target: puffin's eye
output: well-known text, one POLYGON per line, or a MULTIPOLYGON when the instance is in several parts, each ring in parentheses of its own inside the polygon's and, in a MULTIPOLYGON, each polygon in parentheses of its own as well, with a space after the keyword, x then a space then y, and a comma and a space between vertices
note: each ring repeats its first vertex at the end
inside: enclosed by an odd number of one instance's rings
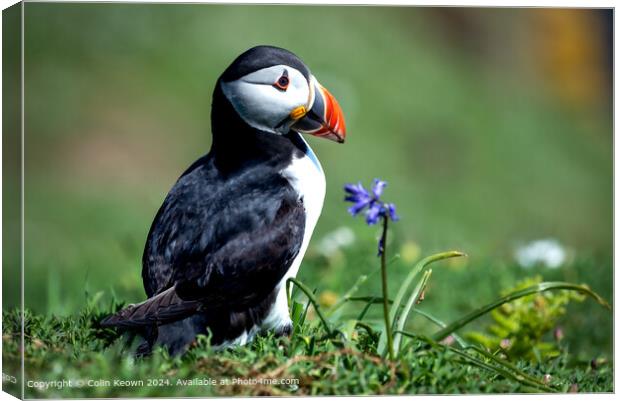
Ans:
POLYGON ((273 85, 276 88, 282 91, 286 91, 289 85, 289 80, 287 71, 285 70, 284 72, 273 85))

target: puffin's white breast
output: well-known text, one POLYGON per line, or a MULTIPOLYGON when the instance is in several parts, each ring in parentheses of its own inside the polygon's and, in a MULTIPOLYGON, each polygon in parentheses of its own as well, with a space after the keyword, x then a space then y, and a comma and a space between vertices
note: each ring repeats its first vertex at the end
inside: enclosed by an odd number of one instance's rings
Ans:
POLYGON ((321 166, 309 146, 307 152, 303 157, 294 159, 290 165, 281 172, 282 176, 286 178, 297 193, 304 206, 306 215, 304 235, 299 254, 289 270, 292 276, 296 275, 300 262, 304 255, 313 232, 322 210, 326 188, 325 176, 321 166))
POLYGON ((307 150, 303 157, 294 159, 281 173, 289 182, 296 192, 303 203, 306 215, 304 237, 298 254, 285 275, 278 285, 278 294, 274 305, 261 325, 261 329, 277 329, 290 322, 286 293, 286 279, 296 276, 308 246, 311 237, 322 210, 326 188, 325 177, 321 165, 308 145, 307 150))

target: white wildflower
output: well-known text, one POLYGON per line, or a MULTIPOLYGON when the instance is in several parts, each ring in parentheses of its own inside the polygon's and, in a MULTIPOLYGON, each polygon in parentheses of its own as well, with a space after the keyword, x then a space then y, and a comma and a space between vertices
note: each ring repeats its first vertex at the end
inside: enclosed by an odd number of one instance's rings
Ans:
POLYGON ((558 268, 564 264, 568 257, 568 251, 558 240, 551 238, 533 241, 516 249, 514 256, 519 265, 525 268, 530 268, 536 265, 542 265, 553 269, 558 268))

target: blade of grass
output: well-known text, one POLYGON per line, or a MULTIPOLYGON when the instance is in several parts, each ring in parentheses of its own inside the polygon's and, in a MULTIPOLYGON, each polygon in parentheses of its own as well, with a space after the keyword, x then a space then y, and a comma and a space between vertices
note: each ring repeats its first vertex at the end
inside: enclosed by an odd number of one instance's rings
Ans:
MULTIPOLYGON (((522 384, 530 386, 546 392, 554 393, 559 391, 527 376, 521 371, 519 371, 515 366, 516 372, 502 368, 494 366, 485 362, 478 360, 478 362, 483 364, 503 376, 518 382, 522 384)), ((456 349, 452 347, 447 347, 450 351, 455 353, 469 360, 476 360, 476 358, 472 356, 461 350, 456 349)))
MULTIPOLYGON (((415 278, 425 267, 434 262, 449 258, 465 256, 467 254, 457 251, 450 251, 432 255, 425 258, 416 263, 403 282, 399 289, 389 312, 389 320, 393 326, 396 322, 396 315, 401 306, 403 300, 411 284, 415 278)), ((385 334, 382 334, 377 349, 380 354, 383 354, 387 345, 387 339, 385 334)))
MULTIPOLYGON (((367 296, 365 297, 353 297, 349 298, 349 301, 357 301, 366 302, 366 304, 361 312, 358 317, 357 320, 362 321, 370 307, 375 304, 382 304, 383 302, 383 297, 377 297, 367 296)), ((394 302, 392 300, 388 299, 388 303, 391 304, 394 302)))
MULTIPOLYGON (((398 333, 408 337, 422 341, 433 347, 446 351, 452 352, 478 367, 488 370, 525 385, 547 392, 558 392, 553 388, 548 386, 534 378, 526 374, 507 362, 501 364, 502 367, 495 366, 485 362, 467 353, 466 351, 438 343, 432 339, 424 336, 402 331, 398 333)), ((493 356, 491 359, 497 362, 498 358, 493 356)))
POLYGON ((289 282, 296 285, 307 297, 312 304, 315 310, 325 329, 330 336, 333 332, 327 320, 323 314, 319 305, 315 297, 308 287, 300 281, 295 278, 290 277, 287 281, 287 286, 289 282))
POLYGON ((570 290, 583 293, 595 299, 598 303, 606 308, 611 310, 610 305, 599 295, 591 290, 586 286, 563 282, 543 282, 525 289, 513 292, 479 308, 459 319, 449 325, 436 333, 431 337, 438 342, 450 334, 476 319, 496 308, 504 304, 523 297, 534 294, 552 290, 570 290))
MULTIPOLYGON (((441 328, 447 327, 446 323, 425 311, 415 308, 413 312, 421 315, 441 328)), ((456 342, 463 348, 470 346, 464 339, 455 333, 452 334, 452 335, 456 342)))
MULTIPOLYGON (((525 373, 518 368, 512 364, 506 361, 479 347, 467 345, 463 349, 463 351, 472 350, 492 360, 496 363, 501 365, 517 374, 522 376, 531 381, 539 384, 545 386, 546 384, 538 379, 532 376, 525 373)), ((445 344, 437 343, 433 340, 425 336, 421 335, 417 335, 410 333, 406 332, 402 332, 402 334, 407 333, 407 336, 417 338, 429 344, 434 345, 438 345, 444 347, 452 351, 455 351, 455 348, 445 344)), ((425 315, 430 317, 431 316, 425 313, 425 315)))
MULTIPOLYGON (((403 330, 406 323, 408 317, 411 311, 414 306, 418 301, 428 282, 432 273, 432 268, 423 273, 422 279, 418 283, 412 292, 399 318, 394 331, 395 333, 403 330)), ((397 355, 400 348, 401 336, 400 334, 394 334, 394 350, 397 355)))
POLYGON ((357 319, 357 320, 362 321, 364 318, 369 309, 373 304, 379 303, 383 304, 382 297, 379 302, 368 301, 359 315, 357 319))
POLYGON ((521 371, 514 365, 479 347, 475 346, 468 346, 463 350, 472 350, 484 356, 489 359, 493 360, 496 363, 503 366, 508 369, 515 371, 532 381, 537 382, 542 385, 546 385, 543 382, 521 371))
POLYGON ((464 256, 467 254, 457 251, 447 251, 449 252, 438 253, 425 258, 416 263, 411 271, 407 276, 400 287, 394 300, 394 303, 390 311, 390 320, 395 321, 397 311, 401 304, 406 294, 409 287, 417 275, 428 265, 437 261, 449 258, 464 256))
MULTIPOLYGON (((359 296, 357 297, 351 297, 347 300, 349 301, 356 302, 365 302, 373 304, 378 304, 383 303, 383 297, 377 296, 359 296)), ((394 300, 388 299, 388 303, 392 304, 394 300)))
POLYGON ((303 314, 303 304, 300 304, 302 303, 294 301, 291 310, 291 316, 293 324, 293 333, 295 334, 299 327, 303 324, 302 320, 303 314))
MULTIPOLYGON (((311 304, 311 302, 312 301, 308 300, 304 308, 303 313, 301 317, 301 324, 303 325, 305 322, 309 308, 311 304)), ((314 292, 313 293, 314 295, 314 292)))

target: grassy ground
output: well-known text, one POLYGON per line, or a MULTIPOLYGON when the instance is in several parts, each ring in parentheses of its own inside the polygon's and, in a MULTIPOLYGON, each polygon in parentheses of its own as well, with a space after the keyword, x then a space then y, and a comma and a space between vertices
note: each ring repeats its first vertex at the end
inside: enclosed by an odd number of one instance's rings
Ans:
MULTIPOLYGON (((115 335, 94 328, 96 319, 104 315, 100 312, 86 311, 77 319, 29 317, 26 374, 39 380, 60 380, 70 378, 77 384, 80 378, 86 382, 90 378, 101 380, 143 380, 144 384, 133 387, 107 386, 38 390, 27 387, 26 396, 41 398, 66 397, 163 396, 265 395, 449 393, 474 393, 541 392, 540 388, 476 365, 471 360, 445 348, 433 347, 422 341, 412 340, 401 358, 394 362, 382 360, 371 352, 372 342, 364 330, 354 331, 353 338, 308 343, 306 338, 319 338, 322 333, 306 324, 294 337, 281 339, 262 337, 250 346, 223 352, 212 352, 203 341, 181 358, 171 358, 159 351, 148 359, 136 361, 122 354, 121 340, 114 342, 115 335), (298 383, 266 384, 243 383, 248 379, 299 379, 298 383), (205 385, 185 385, 179 380, 214 379, 217 384, 205 385)), ((612 369, 608 362, 596 363, 571 361, 567 354, 547 363, 517 362, 518 369, 546 383, 555 391, 585 392, 613 391, 612 369)), ((15 316, 5 315, 5 321, 10 331, 18 328, 15 316)), ((15 350, 15 343, 4 340, 4 349, 15 350)), ((476 353, 466 353, 474 358, 476 353)))
MULTIPOLYGON (((26 313, 26 380, 48 381, 71 379, 74 387, 45 389, 27 388, 26 395, 31 397, 188 396, 226 395, 383 394, 546 392, 613 392, 613 363, 611 359, 611 314, 591 300, 569 303, 565 314, 553 322, 553 328, 562 327, 564 338, 555 343, 550 331, 543 337, 557 345, 558 356, 538 359, 506 357, 500 348, 490 350, 502 361, 510 363, 517 374, 494 359, 471 350, 464 350, 455 343, 444 345, 427 339, 437 330, 436 325, 415 314, 405 328, 421 338, 405 338, 399 358, 389 362, 376 353, 382 324, 379 306, 372 306, 361 320, 365 324, 355 325, 365 304, 349 302, 332 314, 328 313, 341 297, 317 285, 316 296, 321 310, 338 334, 330 338, 315 311, 301 292, 295 291, 293 317, 297 324, 291 338, 259 337, 252 345, 224 351, 211 350, 206 337, 201 337, 187 354, 173 359, 160 349, 150 357, 136 360, 130 356, 138 340, 109 329, 99 329, 97 321, 120 307, 119 303, 102 301, 103 293, 86 296, 83 309, 78 313, 65 317, 26 313), (143 381, 122 386, 114 380, 143 381), (214 383, 198 385, 193 379, 206 381, 213 379, 214 383)), ((416 308, 448 322, 498 297, 495 289, 519 276, 522 269, 516 266, 506 267, 501 279, 489 277, 485 293, 459 301, 443 295, 469 287, 473 276, 484 281, 480 268, 441 261, 436 267, 423 301, 416 308), (455 289, 442 284, 447 275, 460 284, 455 289)), ((18 311, 3 313, 3 339, 5 372, 17 368, 20 362, 16 358, 20 328, 18 311)), ((596 265, 578 260, 574 266, 566 266, 561 274, 540 269, 536 272, 549 280, 586 279, 575 275, 577 271, 593 271, 596 265)), ((357 290, 358 295, 380 295, 372 268, 369 262, 368 278, 357 290)), ((488 318, 477 321, 458 331, 463 334, 489 327, 488 318)), ((402 258, 390 264, 390 273, 403 280, 402 258)), ((592 286, 606 296, 611 295, 609 285, 598 282, 592 286)), ((365 251, 359 248, 345 250, 340 257, 346 258, 365 251)), ((310 257, 309 263, 326 263, 323 256, 310 257)), ((354 285, 360 276, 347 274, 354 285)))

